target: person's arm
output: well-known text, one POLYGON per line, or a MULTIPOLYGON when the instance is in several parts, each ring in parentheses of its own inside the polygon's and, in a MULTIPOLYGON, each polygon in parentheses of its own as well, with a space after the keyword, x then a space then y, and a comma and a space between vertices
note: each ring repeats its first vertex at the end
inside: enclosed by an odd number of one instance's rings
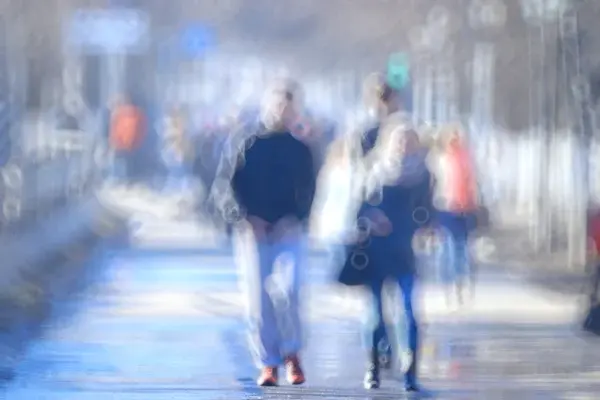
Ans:
POLYGON ((295 214, 296 218, 303 223, 308 224, 315 197, 317 186, 317 173, 314 162, 314 158, 312 152, 308 146, 302 142, 298 142, 298 163, 296 167, 296 207, 295 214))
POLYGON ((331 179, 330 181, 331 170, 334 169, 332 160, 325 160, 325 163, 317 175, 316 182, 316 189, 313 201, 312 209, 308 224, 308 230, 311 236, 322 238, 324 218, 324 216, 329 208, 329 204, 331 203, 331 179))
MULTIPOLYGON (((212 185, 209 191, 209 201, 214 204, 224 220, 230 222, 241 217, 241 209, 248 190, 246 181, 247 173, 246 166, 239 165, 237 160, 240 155, 239 152, 234 152, 222 151, 219 157, 215 175, 212 185)), ((239 138, 229 137, 229 141, 237 140, 239 138)))
POLYGON ((434 209, 433 202, 435 179, 431 173, 428 173, 423 183, 418 188, 418 199, 413 217, 414 220, 423 228, 430 228, 435 223, 434 218, 434 209))

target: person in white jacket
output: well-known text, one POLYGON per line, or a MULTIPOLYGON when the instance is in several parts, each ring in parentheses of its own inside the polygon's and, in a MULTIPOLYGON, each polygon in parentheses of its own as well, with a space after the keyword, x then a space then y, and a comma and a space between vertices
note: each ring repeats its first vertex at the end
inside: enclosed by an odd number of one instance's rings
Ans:
POLYGON ((324 165, 319 175, 317 197, 314 204, 314 216, 311 229, 314 238, 323 243, 335 241, 341 237, 352 222, 349 210, 352 204, 352 196, 354 173, 348 142, 345 137, 340 137, 331 144, 327 152, 324 165))

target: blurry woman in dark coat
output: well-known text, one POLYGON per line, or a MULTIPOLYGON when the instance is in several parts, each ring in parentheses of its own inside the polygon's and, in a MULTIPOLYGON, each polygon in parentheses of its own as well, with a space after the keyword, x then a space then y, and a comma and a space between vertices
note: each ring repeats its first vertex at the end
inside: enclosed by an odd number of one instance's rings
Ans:
POLYGON ((387 337, 383 311, 383 289, 385 281, 389 279, 398 284, 402 292, 402 305, 405 315, 409 351, 411 356, 410 364, 402 367, 405 371, 405 386, 408 391, 417 391, 418 327, 413 308, 413 293, 415 282, 416 265, 412 244, 415 232, 429 222, 431 211, 430 173, 425 166, 425 152, 418 141, 418 137, 414 131, 398 128, 396 132, 391 132, 388 137, 380 137, 380 149, 371 154, 380 158, 374 161, 371 176, 367 179, 375 183, 375 189, 368 189, 367 198, 359 213, 359 218, 365 218, 368 223, 370 235, 368 273, 366 284, 373 296, 375 314, 367 327, 371 340, 367 340, 368 356, 368 367, 364 382, 366 388, 378 388, 380 383, 379 371, 380 369, 379 344, 387 337))
MULTIPOLYGON (((347 261, 340 275, 340 283, 360 284, 368 288, 373 298, 372 316, 367 323, 366 345, 368 353, 368 363, 364 381, 365 388, 374 389, 380 387, 380 356, 378 348, 390 335, 386 334, 386 326, 383 316, 383 288, 386 281, 390 280, 399 285, 402 292, 402 308, 405 312, 410 362, 403 369, 405 373, 405 387, 407 391, 418 391, 417 374, 417 364, 419 352, 418 327, 413 308, 413 293, 415 282, 415 257, 412 247, 413 236, 417 230, 429 222, 431 208, 430 175, 425 163, 426 151, 421 145, 416 134, 399 114, 389 113, 381 119, 382 123, 370 130, 363 143, 363 150, 367 151, 363 158, 365 202, 360 206, 357 223, 360 232, 349 252, 347 261), (361 253, 362 260, 354 255, 361 253)), ((397 105, 398 93, 382 82, 379 91, 382 108, 392 111, 397 105)))

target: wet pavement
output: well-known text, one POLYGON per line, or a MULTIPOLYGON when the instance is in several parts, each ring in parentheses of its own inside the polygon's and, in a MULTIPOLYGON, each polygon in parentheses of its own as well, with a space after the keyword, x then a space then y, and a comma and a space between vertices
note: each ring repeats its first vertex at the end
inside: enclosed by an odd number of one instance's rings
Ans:
MULTIPOLYGON (((225 255, 164 255, 130 251, 106 257, 102 276, 74 300, 64 305, 41 339, 32 344, 18 365, 16 378, 0 397, 8 400, 185 399, 404 399, 398 372, 387 374, 381 390, 367 393, 361 387, 364 359, 360 344, 361 296, 331 286, 325 258, 313 256, 307 272, 312 283, 306 288, 305 315, 308 326, 307 348, 304 357, 309 382, 303 387, 284 386, 264 391, 255 387, 256 370, 246 343, 242 314, 243 299, 239 293, 236 271, 232 259, 225 255)), ((420 291, 422 318, 425 324, 422 363, 423 382, 436 398, 461 399, 595 399, 600 389, 600 349, 598 341, 573 332, 572 324, 578 305, 573 298, 540 291, 506 275, 488 273, 481 275, 473 303, 458 312, 446 309, 442 288, 427 282, 420 291)))

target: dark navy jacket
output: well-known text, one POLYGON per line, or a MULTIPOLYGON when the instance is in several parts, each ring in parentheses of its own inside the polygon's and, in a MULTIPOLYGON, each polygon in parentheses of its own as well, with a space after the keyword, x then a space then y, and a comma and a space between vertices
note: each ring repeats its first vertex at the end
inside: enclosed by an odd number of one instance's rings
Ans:
POLYGON ((379 135, 379 125, 370 129, 364 134, 362 138, 361 143, 363 154, 365 154, 372 150, 375 146, 377 139, 379 135))
POLYGON ((232 181, 232 186, 235 198, 248 216, 255 216, 261 218, 270 223, 274 223, 284 217, 294 216, 305 223, 309 216, 316 188, 316 175, 312 154, 308 146, 294 137, 288 132, 279 132, 253 136, 247 141, 242 162, 235 172, 232 181))
MULTIPOLYGON (((369 278, 376 281, 390 277, 415 273, 415 256, 412 247, 413 237, 417 230, 430 224, 434 212, 432 201, 431 175, 424 163, 425 154, 416 160, 420 172, 405 177, 395 184, 383 186, 380 191, 377 202, 365 201, 361 206, 358 217, 365 214, 372 208, 377 208, 385 214, 392 224, 392 233, 386 237, 371 237, 367 251, 370 258, 369 278)), ((378 135, 378 127, 368 131, 362 142, 363 151, 367 152, 373 148, 378 135)))
POLYGON ((379 204, 364 203, 359 213, 359 217, 372 208, 377 208, 385 214, 392 224, 392 231, 390 235, 385 237, 371 237, 368 251, 371 259, 370 265, 373 279, 384 279, 391 276, 398 276, 413 273, 415 269, 415 256, 412 247, 413 237, 417 230, 429 224, 433 211, 431 199, 432 199, 430 180, 430 174, 426 172, 419 183, 408 186, 399 185, 383 187, 381 200, 379 204))

